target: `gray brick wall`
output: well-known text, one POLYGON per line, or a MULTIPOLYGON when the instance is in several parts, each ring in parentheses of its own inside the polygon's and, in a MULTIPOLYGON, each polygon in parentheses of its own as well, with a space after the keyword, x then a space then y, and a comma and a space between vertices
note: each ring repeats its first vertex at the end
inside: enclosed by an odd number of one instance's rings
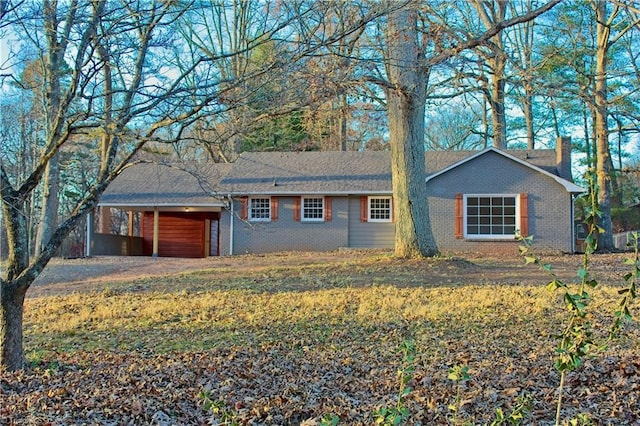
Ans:
MULTIPOLYGON (((485 253, 497 254, 506 253, 513 255, 517 254, 518 244, 515 240, 495 241, 476 241, 454 238, 454 198, 456 193, 475 194, 511 194, 528 193, 529 234, 533 235, 536 248, 541 251, 572 252, 572 216, 571 195, 553 179, 533 171, 527 167, 490 152, 433 179, 427 185, 431 225, 438 249, 444 254, 485 253)), ((294 197, 279 197, 278 222, 244 222, 239 219, 240 204, 237 200, 234 207, 236 216, 234 220, 235 238, 233 243, 234 254, 275 252, 280 251, 328 251, 343 247, 380 248, 393 248, 395 223, 360 223, 360 197, 333 197, 332 198, 332 222, 305 222, 293 220, 294 197)), ((230 211, 223 211, 220 222, 221 254, 228 255, 230 244, 230 211)))
MULTIPOLYGON (((278 220, 274 222, 254 222, 242 221, 236 216, 234 226, 235 231, 234 248, 234 254, 257 253, 265 253, 283 251, 330 251, 347 245, 348 227, 348 205, 346 197, 332 197, 332 220, 327 222, 316 222, 294 221, 294 197, 279 197, 278 206, 278 220)), ((236 203, 235 208, 236 212, 240 212, 240 204, 236 203)))
POLYGON ((550 177, 543 176, 520 164, 505 159, 494 153, 488 153, 469 163, 464 164, 447 173, 439 176, 428 182, 427 188, 432 229, 439 250, 443 253, 517 253, 518 243, 514 241, 474 241, 454 238, 454 197, 456 193, 471 194, 528 193, 529 234, 534 236, 534 243, 540 250, 547 251, 568 252, 572 251, 572 220, 571 195, 558 183, 550 177))

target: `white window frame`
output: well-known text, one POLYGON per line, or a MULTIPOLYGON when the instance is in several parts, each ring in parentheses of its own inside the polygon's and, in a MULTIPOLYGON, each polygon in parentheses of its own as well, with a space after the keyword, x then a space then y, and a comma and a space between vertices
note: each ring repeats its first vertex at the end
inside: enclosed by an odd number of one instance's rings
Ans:
MULTIPOLYGON (((471 239, 494 240, 498 240, 513 239, 518 231, 521 227, 520 202, 520 198, 519 194, 512 194, 463 194, 463 226, 464 238, 471 239), (469 198, 475 199, 484 198, 513 198, 515 203, 514 219, 514 232, 509 234, 493 234, 469 233, 469 226, 476 225, 468 223, 469 216, 468 211, 468 202, 469 198)), ((491 220, 495 212, 489 212, 487 217, 491 220)), ((489 224, 477 224, 479 225, 492 226, 490 222, 489 224)), ((494 226, 504 226, 504 224, 498 224, 494 226)), ((500 216, 504 219, 505 215, 500 216)))
MULTIPOLYGON (((325 222, 325 196, 302 196, 300 202, 300 220, 306 222, 325 222), (321 217, 304 217, 307 211, 307 207, 305 205, 305 200, 317 200, 321 200, 321 204, 320 209, 321 217)), ((312 206, 314 207, 309 207, 309 210, 319 208, 316 206, 312 206)))
POLYGON ((248 217, 249 221, 254 222, 270 222, 272 217, 271 206, 271 197, 250 197, 248 200, 248 217), (267 203, 266 208, 263 206, 257 209, 258 211, 263 210, 268 212, 268 217, 253 217, 254 209, 253 202, 260 200, 266 200, 267 203))
MULTIPOLYGON (((388 223, 393 221, 393 200, 391 196, 368 196, 367 203, 367 222, 383 222, 388 223), (388 218, 372 218, 372 200, 389 200, 388 214, 388 218)), ((382 210, 382 208, 379 209, 382 210)))

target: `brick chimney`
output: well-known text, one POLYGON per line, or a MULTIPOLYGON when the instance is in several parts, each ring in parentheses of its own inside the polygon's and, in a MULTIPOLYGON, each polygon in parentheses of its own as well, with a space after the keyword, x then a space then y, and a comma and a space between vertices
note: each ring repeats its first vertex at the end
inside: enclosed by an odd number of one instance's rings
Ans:
POLYGON ((556 162, 557 174, 561 177, 570 181, 573 181, 572 175, 571 154, 571 137, 560 137, 556 139, 556 162))

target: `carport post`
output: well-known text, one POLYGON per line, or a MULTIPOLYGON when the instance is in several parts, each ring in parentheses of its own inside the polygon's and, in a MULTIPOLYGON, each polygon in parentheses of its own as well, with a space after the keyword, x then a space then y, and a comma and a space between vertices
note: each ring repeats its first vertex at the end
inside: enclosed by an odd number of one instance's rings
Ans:
POLYGON ((158 207, 154 207, 154 211, 153 234, 153 250, 152 257, 158 257, 158 253, 159 227, 159 211, 158 207))

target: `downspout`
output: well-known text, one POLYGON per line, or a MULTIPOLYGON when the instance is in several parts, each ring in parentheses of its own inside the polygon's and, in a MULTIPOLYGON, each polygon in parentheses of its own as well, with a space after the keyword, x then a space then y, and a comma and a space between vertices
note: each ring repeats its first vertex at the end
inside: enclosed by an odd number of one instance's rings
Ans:
POLYGON ((230 218, 229 235, 230 233, 229 240, 229 255, 233 255, 234 247, 234 205, 233 200, 230 194, 228 194, 229 203, 230 207, 230 218))
POLYGON ((576 233, 575 210, 575 200, 577 196, 576 195, 572 193, 570 198, 571 208, 571 254, 575 254, 577 249, 576 244, 576 233))
POLYGON ((89 211, 86 217, 86 238, 85 257, 92 257, 92 252, 91 245, 92 247, 93 225, 93 211, 89 211))

